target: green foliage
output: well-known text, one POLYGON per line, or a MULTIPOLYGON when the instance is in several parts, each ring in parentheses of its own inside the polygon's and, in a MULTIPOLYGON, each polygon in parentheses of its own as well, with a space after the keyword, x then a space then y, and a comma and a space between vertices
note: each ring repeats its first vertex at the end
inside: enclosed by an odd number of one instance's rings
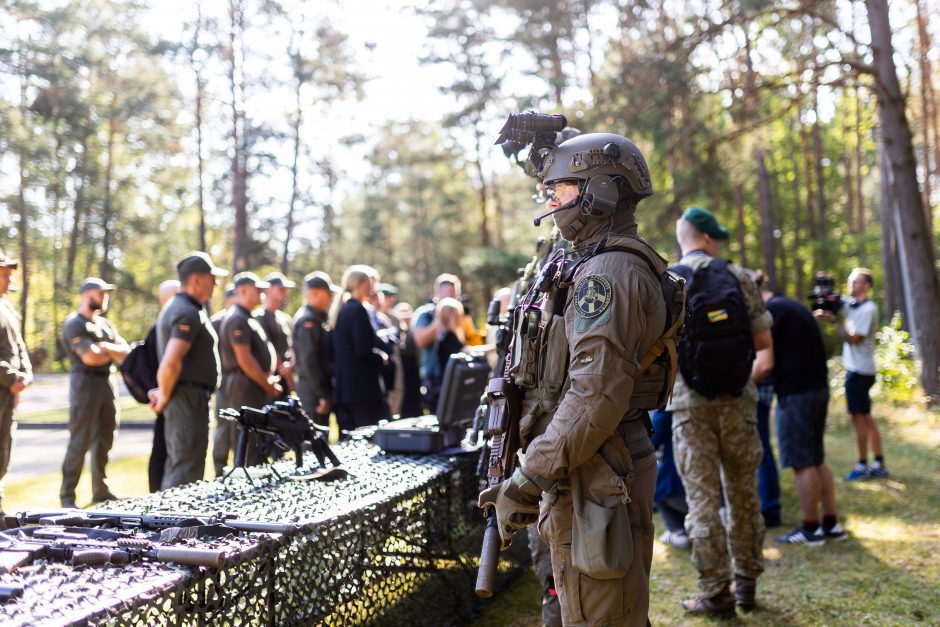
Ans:
POLYGON ((920 360, 916 356, 915 349, 908 332, 902 329, 900 314, 896 313, 888 324, 882 327, 876 336, 875 360, 878 370, 874 394, 895 404, 907 404, 922 400, 922 391, 919 386, 918 374, 921 370, 920 360))

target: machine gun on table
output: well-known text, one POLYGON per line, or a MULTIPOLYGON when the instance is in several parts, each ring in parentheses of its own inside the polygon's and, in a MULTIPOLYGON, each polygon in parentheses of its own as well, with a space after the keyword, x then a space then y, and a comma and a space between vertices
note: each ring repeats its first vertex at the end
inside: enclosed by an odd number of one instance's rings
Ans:
MULTIPOLYGON (((303 453, 305 445, 309 445, 310 451, 315 455, 321 468, 326 469, 328 459, 334 468, 340 466, 340 461, 330 448, 321 431, 327 428, 313 422, 296 399, 290 399, 286 401, 277 401, 260 409, 243 406, 239 410, 231 409, 223 409, 219 411, 219 417, 239 423, 240 431, 236 452, 234 467, 225 474, 224 479, 228 478, 236 469, 241 468, 250 482, 254 483, 245 468, 251 433, 268 436, 276 447, 284 451, 293 450, 295 457, 295 462, 298 469, 303 463, 303 453)), ((279 478, 281 477, 272 466, 271 471, 279 478)))

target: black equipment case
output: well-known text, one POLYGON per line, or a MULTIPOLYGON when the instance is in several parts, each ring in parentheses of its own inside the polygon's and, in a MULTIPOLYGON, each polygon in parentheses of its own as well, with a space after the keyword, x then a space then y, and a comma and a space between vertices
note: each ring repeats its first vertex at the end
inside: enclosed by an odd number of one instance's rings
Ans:
POLYGON ((462 439, 485 390, 491 369, 483 354, 457 353, 450 356, 445 370, 436 414, 390 421, 378 426, 373 435, 374 443, 388 453, 433 453, 458 445, 462 439))

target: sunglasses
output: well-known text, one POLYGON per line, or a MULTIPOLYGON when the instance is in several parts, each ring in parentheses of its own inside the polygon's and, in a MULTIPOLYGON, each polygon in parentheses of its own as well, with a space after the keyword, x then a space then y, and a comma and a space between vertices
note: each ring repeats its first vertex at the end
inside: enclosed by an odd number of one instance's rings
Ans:
POLYGON ((545 194, 548 199, 557 201, 568 192, 573 189, 578 190, 579 186, 578 182, 559 182, 557 183, 549 184, 545 186, 545 194))

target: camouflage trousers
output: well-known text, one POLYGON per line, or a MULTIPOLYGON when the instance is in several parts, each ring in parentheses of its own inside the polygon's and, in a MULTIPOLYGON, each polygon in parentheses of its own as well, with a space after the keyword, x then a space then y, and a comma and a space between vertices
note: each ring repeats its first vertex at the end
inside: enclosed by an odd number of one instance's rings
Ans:
POLYGON ((698 585, 703 596, 710 597, 719 593, 732 579, 728 556, 729 547, 735 574, 755 578, 763 571, 762 551, 764 527, 756 485, 756 471, 760 464, 763 452, 756 424, 756 406, 752 400, 737 399, 726 403, 676 410, 673 415, 673 442, 678 470, 686 490, 689 509, 685 524, 688 535, 692 542, 692 561, 699 574, 698 585), (722 504, 722 488, 729 513, 730 527, 726 532, 718 512, 722 504))

